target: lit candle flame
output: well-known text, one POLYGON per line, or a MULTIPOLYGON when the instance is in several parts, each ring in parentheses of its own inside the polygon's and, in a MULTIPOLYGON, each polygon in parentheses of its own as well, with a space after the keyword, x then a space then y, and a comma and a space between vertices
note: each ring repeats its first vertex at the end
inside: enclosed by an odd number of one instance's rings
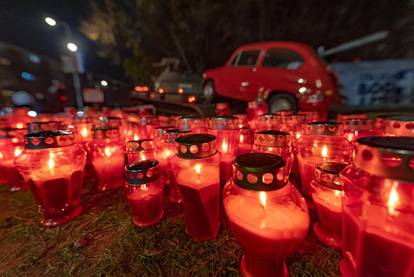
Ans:
POLYGON ((146 160, 146 157, 144 152, 141 152, 141 156, 140 154, 141 158, 141 162, 142 161, 146 160))
POLYGON ((144 185, 141 185, 141 190, 147 191, 148 189, 148 188, 146 184, 142 184, 144 185))
POLYGON ((396 215, 397 212, 395 208, 400 202, 399 196, 395 185, 393 185, 391 189, 387 204, 388 208, 388 212, 392 215, 396 215))
POLYGON ((194 167, 197 174, 200 175, 201 173, 201 166, 202 168, 201 164, 196 164, 194 167))
POLYGON ((14 151, 14 156, 16 157, 21 154, 23 150, 22 149, 21 147, 16 147, 14 151))
POLYGON ((325 145, 322 147, 321 154, 323 158, 324 161, 327 157, 328 155, 328 149, 326 145, 325 145))
POLYGON ((267 208, 266 207, 267 201, 267 195, 265 191, 260 191, 259 194, 259 198, 261 206, 262 204, 263 209, 267 208))
POLYGON ((52 174, 54 174, 55 162, 55 157, 54 153, 50 153, 48 162, 48 166, 49 170, 51 173, 52 174))
POLYGON ((24 124, 20 122, 16 124, 16 128, 20 129, 24 128, 24 124))
POLYGON ((134 134, 133 140, 138 140, 139 138, 137 134, 134 134))
POLYGON ((244 136, 242 133, 240 136, 240 143, 244 143, 244 136))
POLYGON ((228 144, 225 140, 222 142, 222 146, 221 149, 222 147, 222 152, 225 153, 229 152, 228 151, 228 144))
POLYGON ((168 149, 167 148, 164 152, 164 158, 169 158, 171 155, 172 154, 170 150, 168 149))
POLYGON ((301 138, 301 133, 299 132, 297 132, 295 136, 297 140, 301 138))
POLYGON ((104 152, 104 154, 108 157, 112 156, 111 155, 111 151, 109 147, 105 147, 104 152))
POLYGON ((85 127, 84 126, 81 130, 80 135, 84 138, 88 137, 89 133, 88 129, 85 127))
POLYGON ((1 151, 0 153, 0 159, 2 159, 4 157, 1 151))

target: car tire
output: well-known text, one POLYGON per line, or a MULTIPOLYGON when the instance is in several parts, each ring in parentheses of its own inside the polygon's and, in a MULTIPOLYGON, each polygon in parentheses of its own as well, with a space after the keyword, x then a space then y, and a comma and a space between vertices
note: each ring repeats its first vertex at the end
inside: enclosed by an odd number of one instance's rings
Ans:
POLYGON ((295 112, 296 112, 298 108, 297 106, 297 102, 295 97, 289 94, 285 93, 279 93, 271 96, 268 100, 268 104, 269 112, 272 113, 276 113, 277 111, 286 110, 291 110, 295 112))
POLYGON ((205 102, 209 103, 213 101, 216 97, 217 96, 215 87, 214 82, 210 80, 205 83, 203 87, 203 97, 205 102))

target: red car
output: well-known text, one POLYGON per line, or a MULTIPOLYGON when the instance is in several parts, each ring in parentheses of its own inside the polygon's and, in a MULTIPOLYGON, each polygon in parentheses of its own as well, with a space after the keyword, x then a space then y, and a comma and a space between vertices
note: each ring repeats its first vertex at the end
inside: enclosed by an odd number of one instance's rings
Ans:
POLYGON ((203 97, 210 102, 216 95, 244 101, 252 101, 259 97, 267 101, 271 113, 281 110, 318 110, 326 112, 330 103, 338 96, 336 78, 324 62, 320 60, 310 47, 302 43, 277 41, 253 43, 241 46, 232 54, 224 67, 208 70, 203 75, 203 97))

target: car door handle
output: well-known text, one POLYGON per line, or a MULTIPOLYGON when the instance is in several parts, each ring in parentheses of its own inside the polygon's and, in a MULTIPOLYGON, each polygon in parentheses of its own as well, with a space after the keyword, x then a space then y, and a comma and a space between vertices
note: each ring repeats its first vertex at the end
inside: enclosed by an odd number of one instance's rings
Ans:
POLYGON ((241 81, 240 87, 244 87, 244 88, 249 86, 249 82, 247 81, 243 81, 242 83, 241 81))

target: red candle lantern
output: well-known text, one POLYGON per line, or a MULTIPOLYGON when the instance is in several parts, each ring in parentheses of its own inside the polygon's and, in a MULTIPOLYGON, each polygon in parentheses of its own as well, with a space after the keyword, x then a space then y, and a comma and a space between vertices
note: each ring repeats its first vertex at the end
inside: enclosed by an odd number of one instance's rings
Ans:
POLYGON ((230 108, 229 103, 217 103, 216 106, 215 112, 217 116, 229 116, 230 114, 230 108))
POLYGON ((265 114, 268 112, 268 108, 267 104, 263 101, 250 101, 249 103, 248 101, 247 112, 247 118, 250 120, 260 115, 265 114))
POLYGON ((350 119, 344 120, 343 118, 342 122, 344 127, 344 136, 348 141, 353 142, 359 138, 369 136, 377 135, 381 135, 382 133, 375 129, 374 130, 373 121, 368 119, 350 119))
POLYGON ((317 111, 299 111, 298 114, 300 115, 304 115, 306 119, 305 119, 307 123, 316 122, 326 120, 327 116, 327 114, 325 113, 321 113, 317 111))
POLYGON ((157 152, 157 159, 160 163, 162 169, 164 173, 165 184, 169 186, 169 200, 173 203, 182 203, 182 197, 180 192, 176 183, 176 170, 171 162, 171 158, 175 155, 177 147, 175 141, 179 136, 191 134, 191 130, 172 129, 168 129, 166 133, 165 139, 161 150, 157 152))
POLYGON ((94 123, 94 127, 101 128, 105 128, 109 127, 110 128, 118 128, 120 133, 120 135, 123 139, 124 135, 124 128, 123 124, 122 119, 121 117, 107 117, 101 116, 96 119, 94 123))
POLYGON ((177 155, 172 159, 173 166, 176 171, 176 182, 183 198, 183 203, 185 218, 185 227, 186 233, 192 237, 195 241, 214 239, 217 235, 220 223, 219 216, 220 197, 219 170, 220 156, 216 149, 215 137, 207 134, 193 134, 179 137, 175 140, 178 144, 177 155))
POLYGON ((210 119, 208 125, 208 133, 216 137, 216 146, 221 155, 220 162, 220 184, 223 189, 224 185, 232 175, 232 163, 235 156, 237 143, 237 118, 230 116, 215 116, 210 119))
POLYGON ((207 132, 206 123, 205 119, 201 117, 193 115, 186 115, 188 116, 183 116, 178 119, 177 128, 182 129, 189 130, 193 133, 205 133, 207 132))
POLYGON ((85 117, 76 117, 73 119, 73 123, 75 127, 76 132, 75 136, 76 136, 77 141, 81 142, 84 144, 88 143, 92 138, 92 132, 93 124, 91 118, 85 117))
POLYGON ((131 141, 127 141, 125 155, 126 153, 126 160, 127 164, 135 163, 139 161, 150 160, 151 160, 155 159, 156 153, 154 143, 152 139, 143 139, 141 140, 131 141))
POLYGON ((162 182, 160 165, 158 161, 154 160, 147 160, 127 165, 125 169, 126 180, 127 184, 126 189, 126 195, 130 206, 131 206, 134 224, 141 227, 147 227, 159 222, 162 218, 164 214, 163 205, 163 195, 164 187, 162 182))
POLYGON ((274 154, 279 156, 283 158, 284 164, 284 175, 289 176, 291 171, 294 158, 293 152, 291 144, 291 137, 289 133, 285 132, 278 131, 272 130, 266 131, 255 132, 254 139, 253 152, 260 152, 274 154))
POLYGON ((65 223, 78 216, 81 212, 80 196, 81 192, 86 155, 85 151, 78 145, 74 143, 74 137, 73 133, 65 131, 43 131, 25 135, 26 144, 25 149, 15 160, 15 164, 19 171, 27 182, 30 189, 39 206, 41 217, 41 223, 45 226, 50 227, 65 223))
POLYGON ((339 174, 346 166, 346 164, 328 162, 324 163, 318 164, 315 170, 315 175, 314 179, 311 183, 311 195, 317 211, 318 219, 318 223, 314 224, 313 229, 315 234, 320 241, 331 247, 341 249, 342 245, 342 209, 343 187, 343 183, 339 178, 339 174))
POLYGON ((389 116, 385 121, 384 123, 385 127, 385 134, 391 136, 401 136, 414 137, 414 116, 412 115, 392 115, 394 116, 389 116))
POLYGON ((35 121, 37 122, 32 122, 27 124, 28 127, 27 132, 30 133, 41 131, 50 131, 65 130, 68 128, 61 123, 63 122, 57 121, 35 121))
POLYGON ((305 196, 310 196, 309 191, 310 183, 314 177, 315 166, 320 163, 327 162, 350 163, 352 156, 353 148, 352 144, 345 139, 342 135, 342 124, 337 122, 325 121, 320 122, 316 122, 305 124, 302 137, 297 143, 297 156, 301 178, 302 190, 305 196))
POLYGON ((94 169, 98 177, 97 191, 103 191, 116 188, 123 186, 124 182, 123 174, 124 168, 124 162, 125 158, 124 153, 124 145, 121 139, 119 130, 118 128, 104 127, 93 129, 93 140, 88 143, 88 148, 94 169))
POLYGON ((384 114, 382 115, 378 115, 375 119, 375 120, 374 124, 376 129, 381 132, 385 132, 385 124, 387 119, 392 116, 399 116, 399 114, 389 115, 391 114, 384 114))
POLYGON ((9 128, 0 129, 0 183, 9 186, 10 191, 19 191, 26 188, 27 186, 22 176, 21 176, 14 163, 15 158, 23 151, 24 147, 24 141, 23 137, 26 132, 24 129, 9 128))
POLYGON ((404 137, 366 137, 357 140, 357 149, 353 164, 344 169, 340 174, 341 179, 344 183, 345 190, 343 218, 343 258, 340 264, 341 276, 414 276, 414 160, 414 138, 404 137))
POLYGON ((337 116, 337 120, 338 122, 343 123, 346 121, 352 120, 355 119, 368 119, 368 118, 367 114, 363 113, 359 114, 338 114, 337 116))
POLYGON ((279 128, 281 124, 281 117, 274 114, 263 114, 258 116, 253 120, 253 125, 251 129, 255 131, 272 130, 274 130, 279 128))
POLYGON ((165 138, 166 138, 166 134, 167 130, 174 129, 176 129, 176 127, 172 125, 168 125, 164 126, 159 126, 155 128, 154 127, 154 132, 152 136, 155 144, 157 145, 157 148, 161 148, 165 138))
POLYGON ((307 205, 304 199, 292 184, 288 180, 288 176, 284 175, 284 162, 280 156, 266 153, 252 153, 239 156, 234 161, 234 176, 225 186, 223 197, 223 203, 230 227, 238 242, 241 246, 244 254, 241 263, 241 271, 243 276, 289 276, 284 260, 296 250, 307 234, 310 222, 307 205))
POLYGON ((236 147, 236 156, 238 156, 244 154, 250 153, 252 149, 252 137, 250 133, 250 131, 247 127, 243 127, 239 129, 238 136, 239 137, 236 147))

